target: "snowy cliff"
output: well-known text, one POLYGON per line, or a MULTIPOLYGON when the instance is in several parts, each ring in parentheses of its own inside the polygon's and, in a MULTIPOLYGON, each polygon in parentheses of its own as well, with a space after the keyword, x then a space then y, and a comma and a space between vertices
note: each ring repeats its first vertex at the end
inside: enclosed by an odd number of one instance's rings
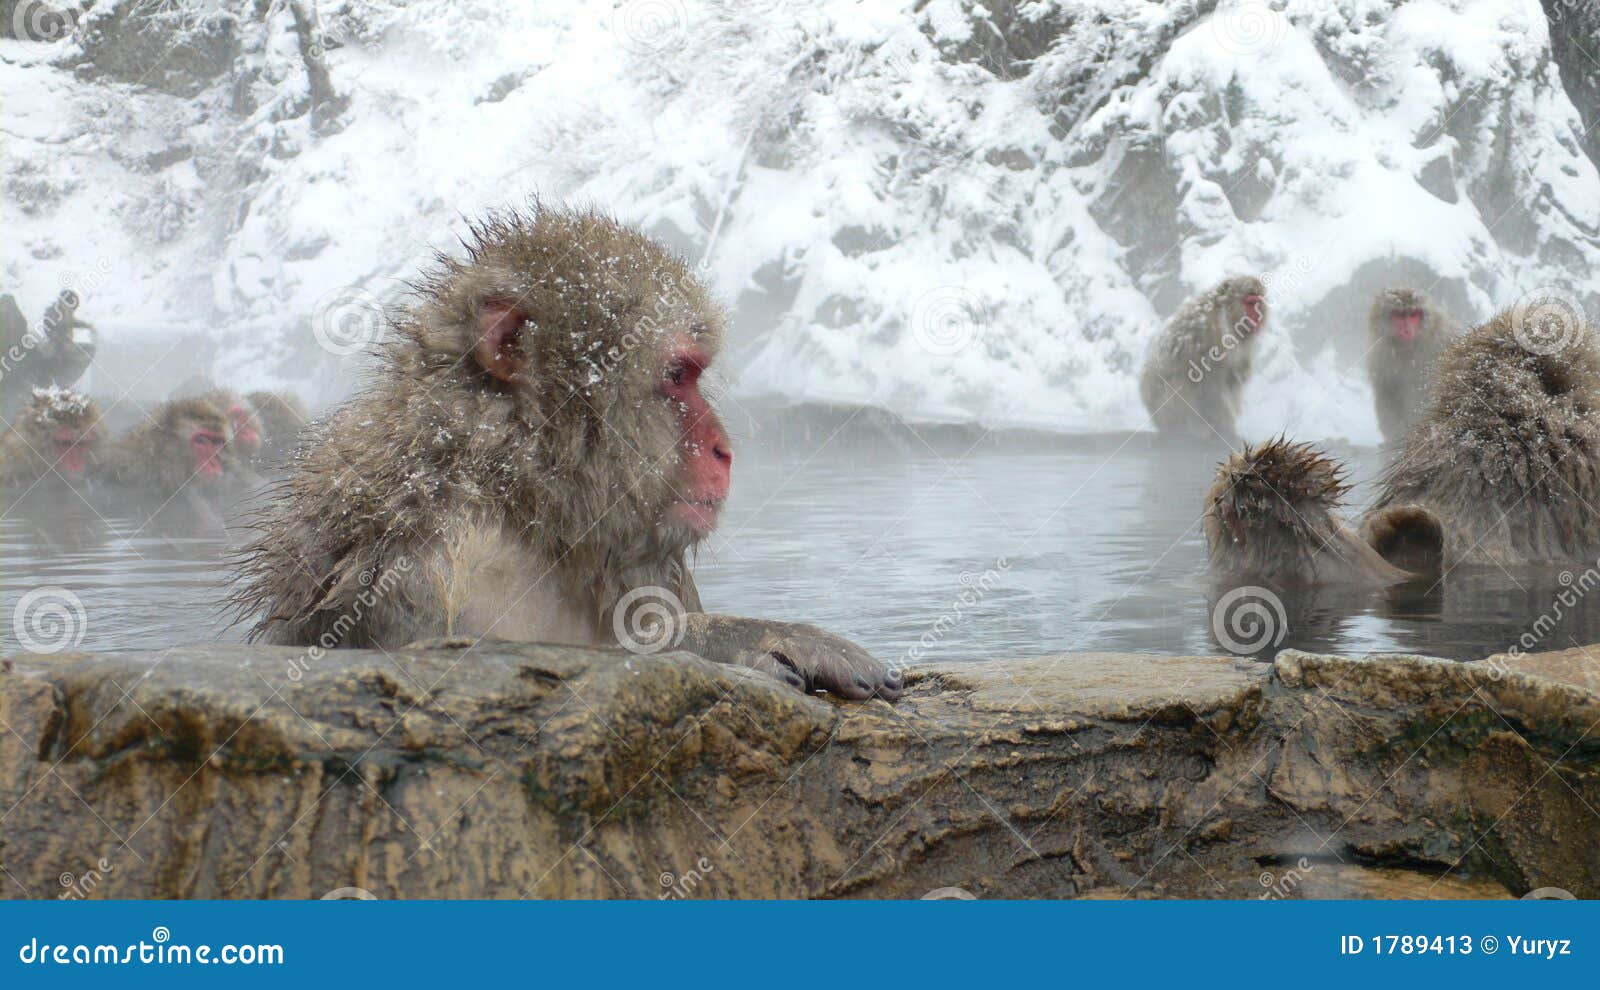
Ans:
POLYGON ((6 223, 3 278, 32 312, 65 282, 80 287, 90 319, 199 327, 217 340, 220 370, 271 381, 316 376, 330 395, 418 266, 462 231, 461 215, 539 195, 602 205, 660 235, 698 262, 738 315, 727 367, 737 394, 882 406, 911 417, 1086 431, 1137 428, 1146 422, 1133 382, 1146 340, 1186 294, 1231 272, 1257 273, 1269 282, 1275 319, 1243 431, 1377 440, 1360 360, 1361 321, 1373 291, 1396 281, 1429 287, 1462 321, 1479 319, 1535 289, 1556 288, 1600 305, 1600 183, 1584 124, 1595 122, 1595 19, 1560 0, 988 0, 626 0, 620 3, 347 0, 163 4, 126 0, 58 10, 23 0, 0 47, 6 223))

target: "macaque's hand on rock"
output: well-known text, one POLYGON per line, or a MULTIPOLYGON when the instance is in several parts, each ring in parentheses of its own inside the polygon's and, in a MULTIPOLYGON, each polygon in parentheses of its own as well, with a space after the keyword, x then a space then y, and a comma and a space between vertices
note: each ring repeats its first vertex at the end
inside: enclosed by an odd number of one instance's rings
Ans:
POLYGON ((859 645, 812 625, 698 613, 687 616, 685 633, 680 647, 717 662, 731 663, 763 671, 803 691, 823 690, 847 700, 864 700, 875 697, 893 702, 900 697, 905 686, 902 672, 878 661, 859 645))

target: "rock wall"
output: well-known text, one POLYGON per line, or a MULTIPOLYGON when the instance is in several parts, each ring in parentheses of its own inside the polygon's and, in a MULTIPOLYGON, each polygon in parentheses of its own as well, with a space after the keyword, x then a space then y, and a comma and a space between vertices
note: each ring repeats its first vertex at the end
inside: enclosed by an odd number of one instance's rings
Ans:
POLYGON ((1404 656, 1355 660, 1284 652, 1271 666, 1233 659, 1094 654, 923 668, 902 704, 848 705, 796 694, 759 676, 683 654, 652 656, 486 642, 386 654, 221 646, 156 654, 15 656, 0 668, 0 890, 13 897, 300 898, 325 896, 432 897, 1128 897, 1509 896, 1548 886, 1600 897, 1600 863, 1593 855, 1600 803, 1600 693, 1572 674, 1581 664, 1541 666, 1527 658, 1464 665, 1404 656))

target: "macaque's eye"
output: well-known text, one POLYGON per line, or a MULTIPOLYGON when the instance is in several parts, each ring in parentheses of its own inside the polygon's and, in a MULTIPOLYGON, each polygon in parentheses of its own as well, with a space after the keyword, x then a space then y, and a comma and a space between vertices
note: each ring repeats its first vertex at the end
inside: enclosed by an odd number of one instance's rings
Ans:
POLYGON ((673 385, 678 386, 682 385, 688 372, 687 366, 682 362, 674 362, 668 369, 666 376, 667 380, 673 385))

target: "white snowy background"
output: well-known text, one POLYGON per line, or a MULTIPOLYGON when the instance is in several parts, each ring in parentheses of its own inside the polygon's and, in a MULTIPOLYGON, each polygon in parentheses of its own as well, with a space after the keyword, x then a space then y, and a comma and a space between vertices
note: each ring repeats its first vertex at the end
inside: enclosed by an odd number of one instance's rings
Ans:
POLYGON ((1096 432, 1145 427, 1134 379, 1146 342, 1186 295, 1234 271, 1267 277, 1275 317, 1243 430, 1370 443, 1378 436, 1361 362, 1364 313, 1373 292, 1393 282, 1423 286, 1465 322, 1547 287, 1600 303, 1600 184, 1538 0, 988 0, 543 0, 525 2, 338 0, 112 0, 74 6, 6 0, 7 38, 0 41, 4 285, 35 318, 64 284, 77 288, 106 342, 96 387, 135 388, 177 340, 206 340, 199 357, 240 385, 290 384, 324 402, 347 390, 362 348, 432 251, 453 249, 467 215, 540 197, 604 207, 664 238, 697 263, 737 316, 725 369, 736 395, 884 407, 909 418, 1096 432), (311 66, 324 68, 332 89, 314 99, 311 66))

